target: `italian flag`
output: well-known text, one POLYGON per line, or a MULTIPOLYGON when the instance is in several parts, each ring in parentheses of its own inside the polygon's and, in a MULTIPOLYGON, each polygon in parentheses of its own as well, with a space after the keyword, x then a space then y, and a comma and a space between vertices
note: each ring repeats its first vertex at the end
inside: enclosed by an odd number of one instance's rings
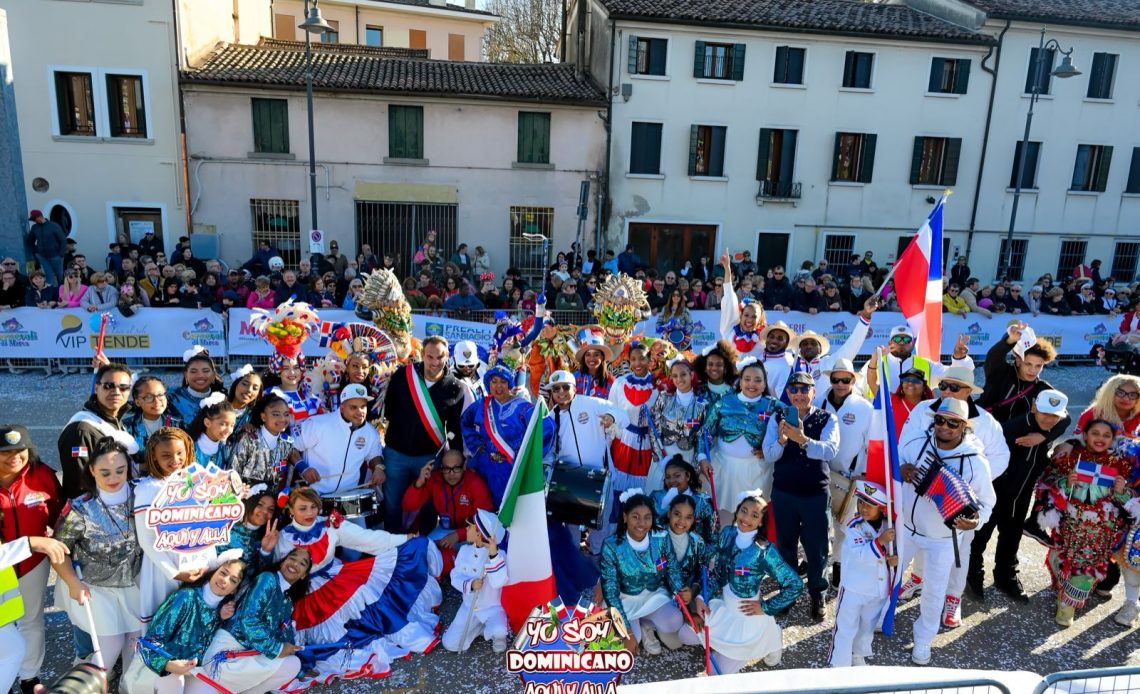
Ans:
POLYGON ((548 414, 545 405, 540 398, 531 416, 497 515, 509 533, 509 546, 506 559, 508 580, 501 593, 501 601, 513 631, 518 632, 533 608, 554 599, 557 594, 551 563, 545 500, 545 478, 543 468, 542 420, 548 414))

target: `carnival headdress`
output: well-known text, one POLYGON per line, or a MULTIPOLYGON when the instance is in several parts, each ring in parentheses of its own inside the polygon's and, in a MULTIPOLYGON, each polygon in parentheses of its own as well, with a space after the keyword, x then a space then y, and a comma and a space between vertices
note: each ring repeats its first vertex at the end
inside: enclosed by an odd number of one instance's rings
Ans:
POLYGON ((636 279, 624 274, 610 276, 595 293, 593 297, 594 303, 593 313, 601 325, 607 328, 615 328, 627 331, 632 330, 639 320, 648 315, 649 307, 647 296, 636 279))

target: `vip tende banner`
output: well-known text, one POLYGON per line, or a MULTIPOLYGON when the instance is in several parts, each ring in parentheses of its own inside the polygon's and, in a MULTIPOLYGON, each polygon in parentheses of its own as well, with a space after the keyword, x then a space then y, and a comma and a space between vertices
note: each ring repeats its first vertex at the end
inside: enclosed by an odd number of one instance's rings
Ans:
MULTIPOLYGON (((224 356, 227 350, 223 316, 208 309, 144 308, 128 317, 113 309, 105 331, 104 350, 110 359, 179 357, 194 344, 204 346, 215 356, 224 356)), ((47 358, 90 359, 98 338, 98 314, 79 309, 18 308, 0 311, 0 358, 43 359, 47 358)))

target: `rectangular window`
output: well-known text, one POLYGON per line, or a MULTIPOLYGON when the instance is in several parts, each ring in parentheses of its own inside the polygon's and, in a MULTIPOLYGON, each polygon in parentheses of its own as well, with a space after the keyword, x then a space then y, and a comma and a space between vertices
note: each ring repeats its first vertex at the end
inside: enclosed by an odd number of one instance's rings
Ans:
POLYGON ((935 57, 932 61, 928 87, 928 92, 932 93, 955 94, 967 94, 971 62, 969 59, 955 59, 935 57))
POLYGON ((251 107, 253 123, 254 152, 265 153, 285 154, 290 152, 288 124, 288 100, 282 99, 251 98, 251 107))
POLYGON ((1055 57, 1054 50, 1050 48, 1041 53, 1039 48, 1035 47, 1031 49, 1029 64, 1027 70, 1024 94, 1032 94, 1035 83, 1039 94, 1049 94, 1055 57), (1037 64, 1042 57, 1042 65, 1037 64))
POLYGON ((296 17, 293 15, 275 13, 273 16, 274 22, 274 38, 291 41, 296 40, 298 23, 296 17))
POLYGON ((757 180, 761 181, 760 197, 798 198, 800 193, 799 183, 794 183, 796 145, 798 137, 798 130, 761 128, 760 133, 757 166, 757 180))
POLYGON ((915 137, 910 180, 911 185, 929 185, 952 186, 956 183, 962 140, 958 138, 924 137, 915 137))
POLYGON ((389 110, 389 157, 399 159, 424 159, 423 107, 419 106, 390 105, 389 110))
POLYGON ((56 96, 60 135, 75 136, 96 136, 96 118, 93 92, 92 73, 55 72, 56 96))
POLYGON ((1110 146, 1086 145, 1079 145, 1070 190, 1077 191, 1105 192, 1113 148, 1110 146))
POLYGON ((320 35, 320 42, 328 44, 339 44, 339 22, 335 20, 325 20, 330 25, 331 29, 321 34, 320 35))
POLYGON ((855 242, 855 236, 844 234, 827 234, 824 241, 824 258, 828 261, 828 265, 835 268, 846 268, 854 252, 855 242))
POLYGON ((745 44, 726 44, 695 41, 694 77, 699 78, 741 81, 743 77, 745 54, 745 44))
POLYGON ((1140 194, 1140 147, 1133 147, 1129 173, 1125 193, 1140 194))
POLYGON ((831 181, 841 181, 870 183, 872 179, 877 136, 873 134, 853 133, 841 133, 836 133, 835 148, 831 181))
POLYGON ((411 29, 409 32, 409 47, 413 49, 427 49, 427 43, 426 30, 421 30, 411 29))
POLYGON ((551 114, 546 112, 527 112, 519 111, 518 119, 517 161, 521 163, 548 164, 550 159, 550 136, 551 114))
POLYGON ((630 36, 629 43, 629 51, 627 69, 630 75, 651 75, 664 76, 666 72, 667 49, 668 45, 667 39, 635 36, 630 36))
POLYGON ((534 235, 540 235, 548 239, 552 238, 554 214, 554 209, 549 207, 511 206, 509 210, 509 266, 517 269, 529 282, 541 284, 544 270, 550 265, 552 249, 534 235))
MULTIPOLYGON (((1041 147, 1041 143, 1030 141, 1026 150, 1023 173, 1020 188, 1030 190, 1037 188, 1036 177, 1041 147)), ((1016 188, 1022 148, 1022 142, 1016 142, 1009 188, 1016 188)))
POLYGON ((107 75, 106 80, 111 136, 116 137, 146 138, 147 134, 142 77, 135 75, 107 75))
POLYGON ((383 27, 368 25, 365 31, 365 43, 367 46, 378 47, 383 47, 383 27))
MULTIPOLYGON (((1011 281, 1022 281, 1023 279, 1028 240, 1014 238, 1012 248, 1012 256, 1010 260, 1010 265, 1006 274, 1011 281)), ((1008 246, 1008 239, 1002 238, 995 275, 1000 277, 1002 269, 1005 265, 1008 246)))
POLYGON ((662 123, 650 123, 632 122, 629 174, 660 174, 660 167, 662 132, 662 123))
POLYGON ((461 34, 448 34, 448 60, 455 61, 461 61, 465 60, 465 37, 461 34))
POLYGON ((1130 241, 1118 241, 1115 246, 1111 273, 1114 278, 1130 284, 1137 273, 1137 263, 1140 256, 1140 242, 1130 241))
POLYGON ((1094 53, 1087 94, 1087 98, 1104 99, 1112 99, 1115 75, 1119 56, 1115 54, 1105 53, 1094 53))
POLYGON ((779 84, 803 84, 803 75, 806 49, 802 48, 786 46, 777 46, 773 82, 779 84))
POLYGON ((1054 277, 1068 277, 1076 266, 1083 264, 1087 249, 1087 240, 1062 240, 1058 259, 1057 272, 1054 277))
POLYGON ((871 88, 871 82, 874 54, 870 53, 854 51, 846 51, 842 87, 847 88, 854 88, 867 89, 871 88))
POLYGON ((250 199, 252 245, 256 249, 261 241, 268 241, 270 246, 281 251, 282 258, 288 267, 295 267, 301 258, 299 211, 299 200, 250 199))
POLYGON ((691 130, 688 172, 690 176, 722 177, 725 146, 726 126, 691 125, 691 130))

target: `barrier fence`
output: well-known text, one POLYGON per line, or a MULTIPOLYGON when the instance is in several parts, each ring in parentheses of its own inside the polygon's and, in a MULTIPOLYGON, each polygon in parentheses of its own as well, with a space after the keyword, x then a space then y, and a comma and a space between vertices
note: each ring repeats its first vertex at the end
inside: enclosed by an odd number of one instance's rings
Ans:
MULTIPOLYGON (((104 350, 110 358, 149 368, 178 368, 184 351, 194 344, 203 346, 224 363, 232 356, 247 362, 250 357, 268 357, 272 348, 250 328, 251 310, 233 308, 225 316, 208 309, 142 308, 129 318, 115 311, 107 329, 104 350)), ((98 333, 98 315, 77 309, 20 308, 0 311, 0 366, 11 371, 31 370, 60 371, 87 369, 98 333)), ((1042 316, 1028 318, 1037 334, 1051 341, 1062 358, 1071 360, 1088 359, 1091 348, 1106 342, 1117 329, 1116 321, 1108 316, 1077 316, 1062 317, 1042 316)), ((428 335, 444 335, 451 343, 465 338, 484 345, 491 343, 496 318, 509 312, 497 311, 473 311, 461 316, 416 311, 413 334, 422 339, 428 335)), ((942 352, 949 355, 959 334, 967 336, 970 353, 979 358, 1003 335, 1008 324, 1019 317, 1007 316, 988 318, 973 314, 966 318, 948 315, 944 319, 942 352)), ((810 329, 826 337, 836 349, 862 324, 852 313, 774 313, 769 313, 769 321, 782 320, 798 333, 810 329)), ((716 311, 696 311, 691 314, 694 325, 691 350, 698 351, 718 339, 720 314, 716 311)), ((868 357, 875 346, 885 344, 891 328, 904 322, 899 313, 876 312, 871 323, 871 332, 860 353, 868 357)), ((586 325, 595 321, 587 311, 551 311, 555 321, 562 325, 586 325)), ((351 310, 324 310, 318 312, 324 320, 343 322, 360 320, 351 310)), ((658 322, 652 318, 636 325, 634 335, 658 336, 658 322)), ((323 353, 314 335, 304 346, 310 356, 323 353)), ((512 316, 522 319, 524 312, 510 312, 512 316)))

